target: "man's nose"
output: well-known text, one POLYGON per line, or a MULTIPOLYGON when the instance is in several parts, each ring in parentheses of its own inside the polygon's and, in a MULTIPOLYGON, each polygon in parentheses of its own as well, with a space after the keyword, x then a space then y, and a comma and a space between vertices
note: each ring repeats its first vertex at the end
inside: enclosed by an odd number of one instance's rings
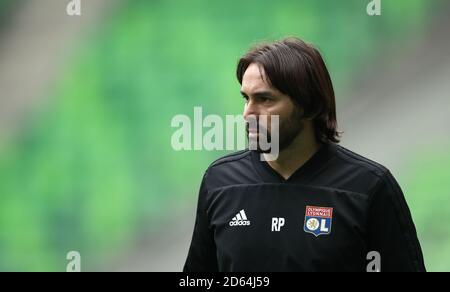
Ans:
POLYGON ((249 100, 246 104, 244 108, 244 111, 243 116, 246 121, 248 121, 249 117, 252 116, 256 117, 259 115, 259 111, 257 106, 253 101, 249 100))

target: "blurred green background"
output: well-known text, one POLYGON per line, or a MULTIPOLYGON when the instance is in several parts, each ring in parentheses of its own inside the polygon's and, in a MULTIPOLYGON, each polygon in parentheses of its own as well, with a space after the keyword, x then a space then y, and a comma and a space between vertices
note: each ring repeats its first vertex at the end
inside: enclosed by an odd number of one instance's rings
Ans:
POLYGON ((204 169, 225 151, 174 151, 171 147, 171 118, 178 114, 193 115, 193 106, 202 106, 205 114, 240 114, 243 106, 235 76, 236 61, 251 45, 261 41, 279 39, 286 36, 298 36, 317 45, 327 61, 337 94, 338 109, 342 109, 344 145, 382 163, 392 170, 403 189, 413 215, 424 252, 427 268, 432 271, 450 271, 450 211, 450 173, 446 166, 450 161, 448 132, 436 131, 449 120, 450 99, 444 88, 432 86, 434 95, 420 96, 432 102, 435 95, 445 105, 426 112, 414 99, 415 89, 425 87, 434 72, 442 77, 450 65, 448 54, 443 53, 444 59, 434 60, 432 51, 447 46, 448 31, 442 28, 449 7, 445 1, 407 0, 382 0, 382 17, 369 17, 366 12, 367 1, 358 0, 342 1, 325 0, 283 1, 254 0, 242 1, 172 0, 82 1, 82 17, 70 17, 65 14, 65 5, 70 1, 0 0, 0 182, 0 271, 65 271, 67 251, 76 250, 82 254, 82 270, 181 270, 191 234, 198 188, 204 169), (410 137, 396 127, 396 122, 411 112, 421 114, 413 119, 418 123, 428 120, 430 132, 422 140, 420 130, 410 137), (363 124, 375 114, 381 121, 370 136, 373 140, 386 139, 383 133, 396 133, 380 147, 378 143, 358 144, 367 133, 363 124), (369 85, 377 80, 383 90, 384 79, 400 92, 385 90, 378 101, 376 87, 369 85), (386 110, 403 102, 409 103, 401 112, 386 110), (416 78, 401 80, 401 74, 410 74, 416 78), (436 65, 424 68, 423 58, 436 65), (181 233, 177 227, 180 222, 186 222, 181 233), (352 115, 358 108, 369 109, 352 115), (32 85, 36 90, 26 92, 32 85))

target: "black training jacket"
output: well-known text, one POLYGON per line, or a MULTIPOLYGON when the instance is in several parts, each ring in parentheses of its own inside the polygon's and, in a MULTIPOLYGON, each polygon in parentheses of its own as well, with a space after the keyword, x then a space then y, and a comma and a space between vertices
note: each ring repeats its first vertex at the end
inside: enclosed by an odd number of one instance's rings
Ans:
POLYGON ((383 272, 392 271, 425 271, 422 253, 410 212, 401 189, 392 175, 386 168, 331 142, 325 145, 286 181, 265 162, 261 161, 259 153, 247 150, 238 152, 219 159, 210 166, 204 175, 199 194, 195 225, 191 244, 183 271, 225 271, 230 272, 253 271, 365 271, 369 261, 366 257, 370 251, 379 252, 381 262, 377 269, 383 272))

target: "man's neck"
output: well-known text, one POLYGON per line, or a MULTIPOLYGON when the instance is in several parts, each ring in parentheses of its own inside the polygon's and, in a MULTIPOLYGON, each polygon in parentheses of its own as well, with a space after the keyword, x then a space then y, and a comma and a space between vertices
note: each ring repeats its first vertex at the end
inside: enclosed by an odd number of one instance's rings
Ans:
POLYGON ((291 144, 280 152, 277 159, 272 161, 269 160, 267 161, 270 166, 286 180, 298 169, 306 163, 320 148, 321 144, 316 141, 313 131, 308 131, 306 127, 294 140, 291 144))

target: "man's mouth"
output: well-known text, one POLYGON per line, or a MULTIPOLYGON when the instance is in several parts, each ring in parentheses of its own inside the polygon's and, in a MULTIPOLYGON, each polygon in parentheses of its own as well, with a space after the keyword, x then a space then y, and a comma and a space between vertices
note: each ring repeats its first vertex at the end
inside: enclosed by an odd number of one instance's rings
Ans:
POLYGON ((261 126, 258 126, 258 128, 252 128, 254 127, 250 128, 247 124, 247 126, 246 130, 249 135, 256 135, 262 133, 267 133, 267 130, 261 126))

